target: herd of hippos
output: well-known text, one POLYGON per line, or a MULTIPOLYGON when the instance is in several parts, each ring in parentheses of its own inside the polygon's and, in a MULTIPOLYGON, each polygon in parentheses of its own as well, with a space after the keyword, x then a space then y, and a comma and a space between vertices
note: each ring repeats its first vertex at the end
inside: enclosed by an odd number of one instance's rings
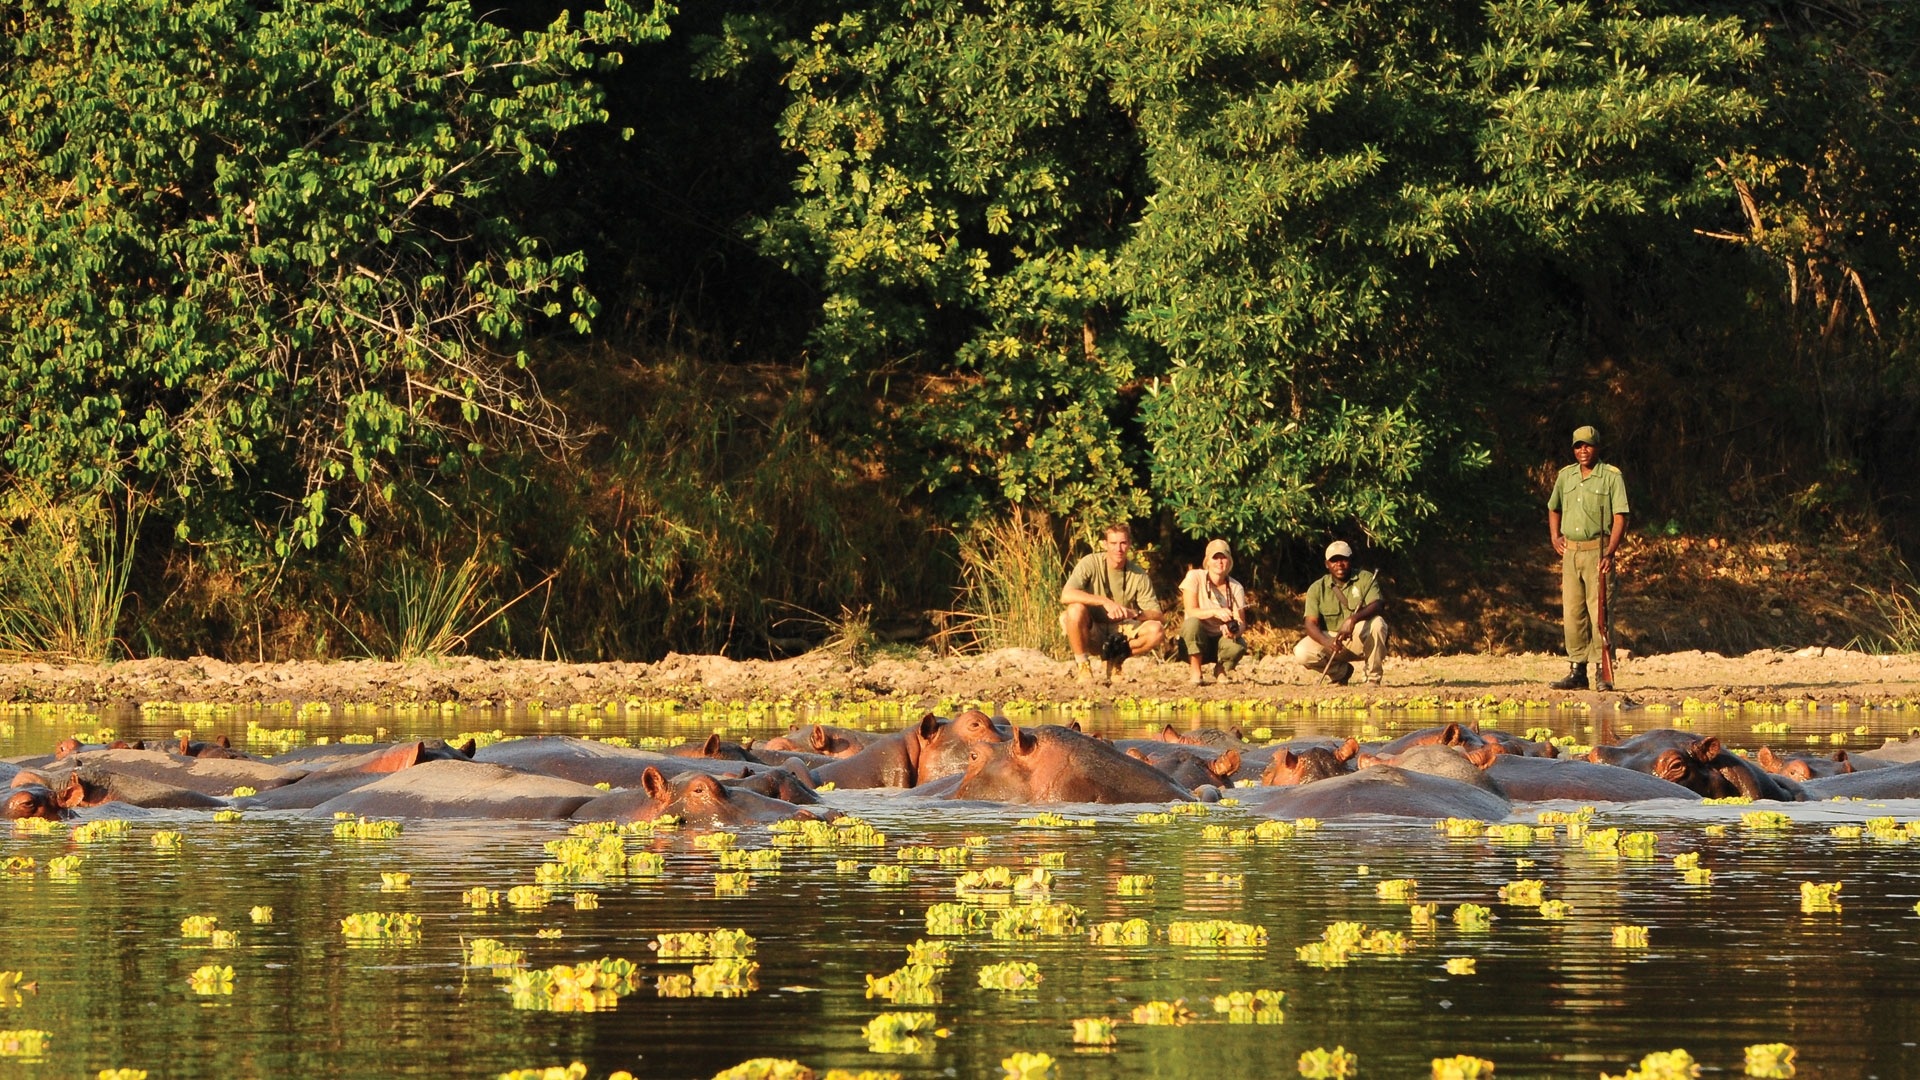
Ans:
POLYGON ((1431 727, 1376 745, 1319 737, 1263 746, 1245 743, 1238 730, 1163 731, 1158 738, 1107 740, 1066 725, 1024 727, 972 710, 950 719, 930 715, 887 734, 816 725, 753 745, 724 742, 719 735, 662 753, 565 736, 514 737, 482 747, 428 740, 387 745, 311 745, 266 760, 231 749, 225 739, 162 745, 61 743, 51 754, 0 761, 5 818, 65 818, 86 807, 111 817, 127 808, 276 810, 365 817, 604 821, 650 820, 668 814, 691 826, 736 826, 835 816, 817 790, 886 789, 907 797, 1008 804, 1153 803, 1219 799, 1227 790, 1251 813, 1284 819, 1362 816, 1502 820, 1517 802, 1560 800, 1618 803, 1745 796, 1755 800, 1920 798, 1920 740, 1893 742, 1871 753, 1783 754, 1761 747, 1751 758, 1728 751, 1719 739, 1671 729, 1646 732, 1575 759, 1560 757, 1552 744, 1457 724, 1431 727))

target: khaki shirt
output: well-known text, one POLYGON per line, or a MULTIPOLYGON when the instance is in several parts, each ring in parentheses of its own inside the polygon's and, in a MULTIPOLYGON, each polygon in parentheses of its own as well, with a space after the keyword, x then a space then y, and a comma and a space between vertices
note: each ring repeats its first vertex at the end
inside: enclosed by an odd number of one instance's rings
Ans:
POLYGON ((1129 560, 1120 571, 1113 571, 1107 566, 1105 553, 1095 552, 1084 557, 1074 567, 1066 583, 1066 588, 1086 592, 1143 612, 1161 612, 1161 606, 1145 571, 1129 560))
POLYGON ((1382 598, 1375 571, 1363 570, 1351 576, 1343 586, 1336 582, 1330 574, 1324 575, 1310 587, 1306 594, 1304 615, 1307 619, 1320 618, 1322 628, 1328 632, 1336 631, 1348 615, 1382 598))
POLYGON ((1618 469, 1604 462, 1596 462, 1592 472, 1583 478, 1578 463, 1567 466, 1560 471, 1547 504, 1548 510, 1561 512, 1561 533, 1567 540, 1586 541, 1610 535, 1614 515, 1631 513, 1623 476, 1618 469))

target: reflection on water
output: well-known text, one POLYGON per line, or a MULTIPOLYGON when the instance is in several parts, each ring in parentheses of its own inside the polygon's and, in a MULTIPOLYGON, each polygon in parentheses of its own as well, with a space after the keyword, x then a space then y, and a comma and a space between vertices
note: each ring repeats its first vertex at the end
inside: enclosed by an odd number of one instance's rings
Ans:
MULTIPOLYGON (((1030 810, 962 807, 852 791, 826 797, 886 833, 885 848, 782 848, 779 869, 755 869, 744 893, 716 893, 717 856, 682 834, 627 838, 627 850, 664 853, 663 874, 555 886, 555 901, 538 910, 470 906, 463 893, 531 884, 564 825, 411 822, 396 840, 336 841, 329 821, 261 814, 222 824, 203 814, 144 814, 127 837, 79 845, 65 826, 46 836, 0 832, 0 859, 33 858, 32 871, 1 875, 0 971, 20 971, 33 991, 0 991, 0 1030, 50 1031, 44 1062, 0 1056, 0 1076, 88 1076, 105 1067, 141 1067, 154 1076, 491 1076, 510 1069, 585 1061, 590 1076, 705 1077, 752 1057, 794 1058, 815 1068, 886 1069, 910 1077, 993 1077, 1014 1051, 1051 1053, 1060 1076, 1203 1078, 1293 1075, 1301 1051, 1338 1045, 1356 1053, 1367 1077, 1428 1076, 1430 1059, 1464 1053, 1496 1061, 1500 1078, 1617 1075, 1649 1052, 1683 1047, 1712 1072, 1739 1075, 1745 1045, 1783 1041, 1798 1048, 1801 1077, 1913 1077, 1920 1003, 1920 843, 1831 836, 1829 825, 1873 817, 1920 818, 1920 803, 1795 805, 1787 832, 1748 830, 1737 806, 1617 811, 1594 823, 1659 834, 1645 858, 1589 848, 1560 826, 1551 839, 1518 845, 1447 836, 1425 826, 1337 823, 1285 840, 1236 845, 1203 836, 1206 824, 1241 820, 1232 806, 1143 826, 1129 807, 1066 808, 1094 828, 1019 828, 1030 810), (1080 908, 1077 933, 996 938, 984 930, 961 934, 927 1004, 897 1005, 867 997, 868 978, 899 970, 965 869, 1052 865, 1051 902, 1080 908), (637 985, 603 1012, 561 1013, 521 1010, 494 971, 463 967, 463 943, 485 936, 522 951, 533 968, 619 956, 638 964, 637 985), (756 938, 757 989, 740 998, 661 996, 658 979, 692 970, 647 948, 659 933, 739 928, 756 938), (1314 967, 1294 952, 1343 920, 1410 935, 1406 956, 1353 955, 1345 966, 1314 967), (930 1010, 945 1033, 916 1054, 873 1054, 862 1028, 879 1013, 930 1010), (1168 943, 1169 923, 1210 918, 1265 927, 1265 947, 1222 949, 1168 943), (418 942, 359 946, 341 937, 339 920, 358 912, 413 912, 423 920, 418 942), (903 845, 957 846, 982 836, 968 867, 912 863, 906 883, 877 885, 868 874, 903 845), (1285 991, 1283 1024, 1226 1024, 1211 999, 1256 988, 1285 991), (1572 907, 1562 921, 1499 900, 1499 887, 1525 878, 1572 907), (978 986, 982 967, 1017 959, 1038 965, 1039 985, 1007 992, 978 986), (1155 927, 1146 945, 1093 944, 1088 927, 1137 917, 1155 927), (239 938, 229 949, 181 936, 181 921, 208 914, 239 938), (1112 1048, 1076 1048, 1073 1019, 1119 1019, 1112 1048), (1183 1000, 1194 1021, 1175 1027, 1132 1023, 1135 1008, 1183 1000), (188 977, 206 963, 233 966, 232 994, 196 994, 188 977), (1800 884, 1842 882, 1839 911, 1802 912, 1800 884), (1487 931, 1462 929, 1449 916, 1463 902, 1493 910, 1487 931), (1711 883, 1688 884, 1672 860, 1694 852, 1711 883), (1645 948, 1616 947, 1613 929, 1646 926, 1645 948), (1381 900, 1379 882, 1414 879, 1411 899, 1381 900), (50 860, 81 854, 74 878, 50 876, 50 860), (1436 903, 1436 920, 1416 929, 1408 903, 1436 903), (411 872, 407 891, 382 891, 382 873, 411 872), (177 852, 150 843, 164 828, 184 834, 177 852), (1153 875, 1137 896, 1119 889, 1125 875, 1153 875), (574 908, 572 891, 594 892, 598 908, 574 908), (1472 959, 1473 974, 1448 974, 1448 959, 1472 959), (274 908, 270 924, 248 919, 255 905, 274 908)), ((308 739, 386 727, 390 734, 578 730, 584 719, 521 714, 303 718, 308 739)), ((1433 717, 1243 711, 1231 720, 1275 735, 1407 730, 1433 717)), ((295 727, 290 714, 191 718, 157 711, 104 716, 98 723, 129 737, 295 727)), ((1854 749, 1905 733, 1906 712, 1796 714, 1773 741, 1846 733, 1854 749)), ((705 734, 717 719, 615 710, 596 731, 628 737, 705 734)), ((76 723, 14 711, 2 752, 41 752, 76 723)), ((1085 718, 1109 732, 1222 722, 1222 718, 1149 712, 1085 718)), ((1510 730, 1536 726, 1586 739, 1584 713, 1486 718, 1510 730)), ((1712 712, 1694 724, 1756 746, 1751 716, 1712 712)), ((767 734, 786 725, 766 716, 733 731, 767 734)), ((1615 720, 1650 729, 1672 720, 1640 713, 1615 720)), ((743 832, 738 847, 769 848, 769 833, 743 832)))

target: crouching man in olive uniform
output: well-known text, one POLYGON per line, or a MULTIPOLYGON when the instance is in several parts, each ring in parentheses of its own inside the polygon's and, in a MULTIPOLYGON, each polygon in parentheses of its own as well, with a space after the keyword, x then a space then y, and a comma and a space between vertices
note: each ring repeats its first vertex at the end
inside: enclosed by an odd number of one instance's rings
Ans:
POLYGON ((1343 541, 1334 541, 1325 550, 1325 564, 1329 572, 1313 584, 1306 595, 1303 628, 1305 635, 1295 648, 1296 659, 1317 675, 1323 672, 1337 685, 1345 685, 1352 676, 1354 662, 1365 659, 1367 683, 1381 685, 1387 644, 1387 627, 1383 617, 1384 602, 1375 571, 1353 571, 1351 546, 1343 541))
MULTIPOLYGON (((1565 643, 1570 666, 1567 676, 1548 685, 1553 689, 1589 689, 1588 663, 1599 664, 1604 646, 1600 626, 1599 601, 1604 578, 1611 573, 1613 557, 1624 536, 1630 507, 1621 471, 1599 460, 1597 429, 1581 425, 1572 435, 1575 463, 1560 470, 1547 504, 1550 536, 1555 552, 1562 556, 1562 597, 1565 643)), ((1596 675, 1597 690, 1610 691, 1613 685, 1596 675)))

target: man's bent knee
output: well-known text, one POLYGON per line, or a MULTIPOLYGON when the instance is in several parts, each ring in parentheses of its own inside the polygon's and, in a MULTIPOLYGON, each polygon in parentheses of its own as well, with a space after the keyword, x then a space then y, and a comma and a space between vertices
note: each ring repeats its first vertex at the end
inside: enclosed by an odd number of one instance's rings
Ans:
POLYGON ((1133 636, 1131 646, 1133 655, 1139 655, 1160 645, 1164 638, 1164 628, 1160 622, 1150 620, 1143 623, 1133 636))

